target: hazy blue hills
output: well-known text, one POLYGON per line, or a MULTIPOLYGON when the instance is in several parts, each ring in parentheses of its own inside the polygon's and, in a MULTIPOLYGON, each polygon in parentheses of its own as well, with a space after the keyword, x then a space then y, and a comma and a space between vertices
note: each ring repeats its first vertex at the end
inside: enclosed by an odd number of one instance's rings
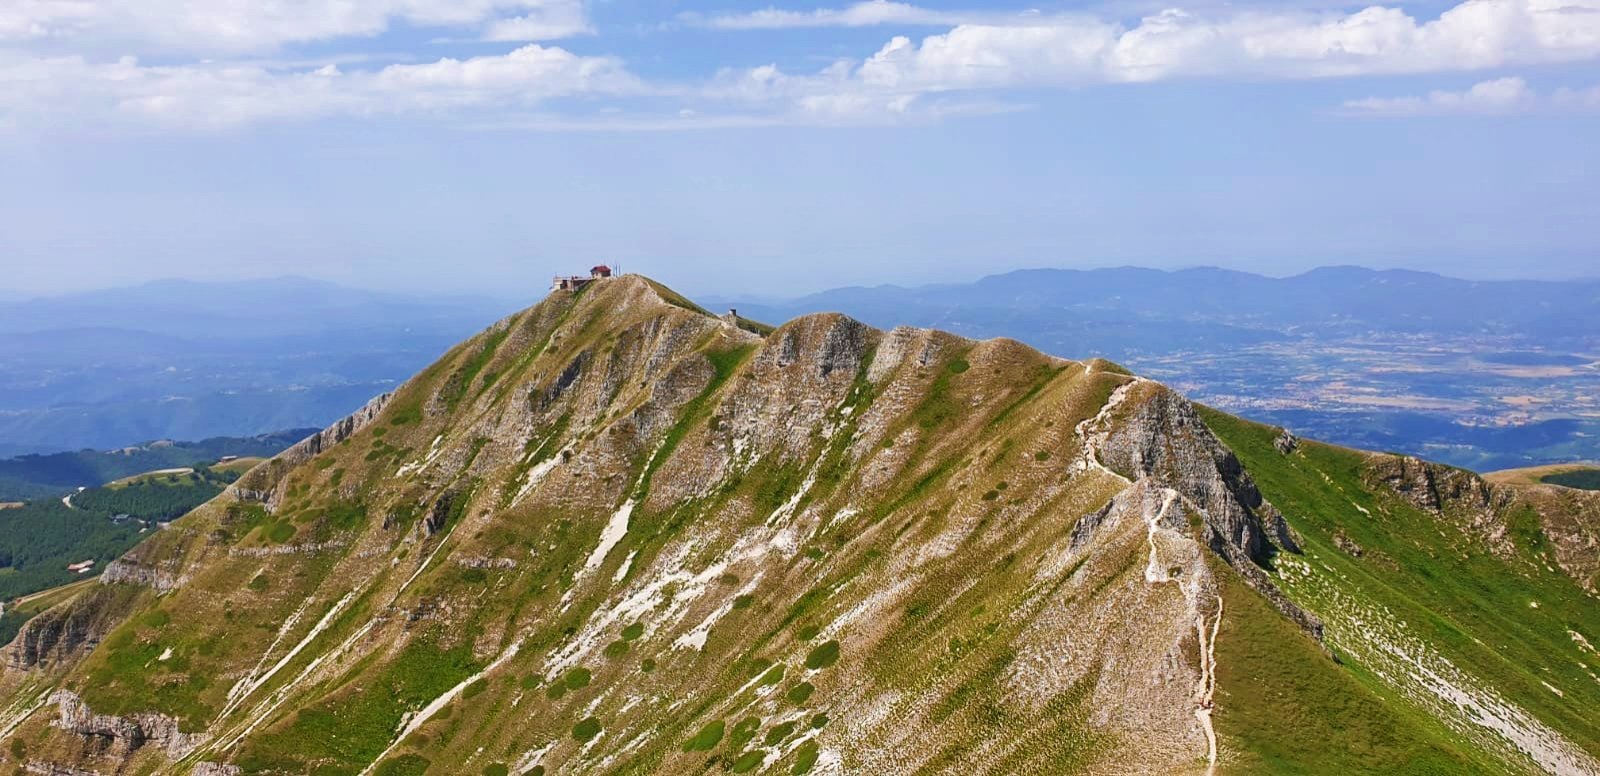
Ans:
POLYGON ((197 439, 215 436, 248 436, 285 428, 323 426, 436 358, 445 348, 527 301, 483 297, 406 295, 358 290, 300 277, 256 281, 213 283, 162 281, 131 287, 0 304, 0 455, 115 447, 155 438, 197 439))
MULTIPOLYGON (((778 321, 791 312, 829 308, 883 315, 907 314, 971 319, 973 325, 1037 319, 1025 311, 1075 312, 1059 319, 1166 325, 1177 321, 1207 323, 1215 336, 1257 336, 1263 328, 1287 335, 1304 329, 1350 331, 1364 328, 1436 334, 1503 334, 1531 338, 1589 341, 1600 335, 1600 281, 1471 281, 1412 271, 1329 266, 1283 279, 1215 268, 1166 271, 1138 268, 1082 270, 1035 269, 988 276, 972 283, 835 289, 779 303, 743 305, 753 317, 765 314, 778 321)), ((1092 338, 1089 347, 1107 348, 1092 338)))
POLYGON ((82 487, 93 487, 144 472, 214 462, 225 456, 264 457, 274 455, 318 430, 313 428, 299 428, 246 437, 216 437, 195 441, 157 441, 111 450, 93 450, 27 455, 0 460, 0 502, 59 496, 82 487))
POLYGON ((385 330, 430 329, 448 325, 478 327, 486 308, 509 313, 516 300, 498 300, 485 296, 431 296, 362 290, 297 276, 261 280, 213 282, 162 280, 129 287, 100 290, 14 302, 0 307, 0 332, 13 333, 86 328, 117 329, 195 339, 240 340, 370 329, 385 330))

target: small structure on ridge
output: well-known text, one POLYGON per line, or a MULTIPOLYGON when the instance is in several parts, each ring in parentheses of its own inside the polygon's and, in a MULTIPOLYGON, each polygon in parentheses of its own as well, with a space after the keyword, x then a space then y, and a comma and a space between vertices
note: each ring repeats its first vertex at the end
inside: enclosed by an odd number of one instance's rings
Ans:
POLYGON ((613 271, 609 266, 602 264, 591 268, 589 277, 578 275, 570 276, 557 276, 552 279, 552 290, 565 290, 574 291, 596 280, 613 277, 613 271))

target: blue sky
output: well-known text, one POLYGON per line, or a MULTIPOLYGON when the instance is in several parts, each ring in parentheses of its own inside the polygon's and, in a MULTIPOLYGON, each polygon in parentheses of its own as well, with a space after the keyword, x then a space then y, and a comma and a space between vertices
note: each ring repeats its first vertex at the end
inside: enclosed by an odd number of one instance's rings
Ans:
POLYGON ((604 260, 700 293, 792 294, 845 284, 953 280, 1019 267, 1212 264, 1279 275, 1333 263, 1412 267, 1471 277, 1564 277, 1600 275, 1600 0, 1472 0, 1377 6, 1332 2, 852 3, 814 5, 553 0, 380 0, 187 3, 181 0, 23 0, 0 9, 0 289, 44 294, 166 277, 229 278, 300 274, 371 287, 504 293, 604 260))

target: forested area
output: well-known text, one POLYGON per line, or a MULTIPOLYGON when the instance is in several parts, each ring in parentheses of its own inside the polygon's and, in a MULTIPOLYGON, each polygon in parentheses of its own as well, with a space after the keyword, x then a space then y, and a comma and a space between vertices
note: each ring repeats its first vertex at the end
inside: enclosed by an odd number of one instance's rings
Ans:
POLYGON ((115 523, 108 512, 71 508, 58 501, 41 500, 16 508, 0 510, 0 599, 8 600, 72 581, 80 576, 66 569, 67 564, 90 559, 96 560, 96 570, 137 543, 145 524, 135 518, 115 523))
POLYGON ((129 484, 89 489, 72 496, 72 505, 81 509, 103 512, 114 515, 125 514, 149 520, 171 520, 202 504, 219 493, 225 485, 237 479, 240 473, 234 471, 216 471, 201 467, 192 472, 149 475, 129 484))
POLYGON ((192 472, 145 475, 125 484, 86 489, 66 499, 37 499, 19 507, 0 510, 0 600, 9 600, 75 580, 81 575, 67 569, 66 565, 92 559, 96 562, 91 573, 97 573, 162 523, 176 518, 220 493, 226 484, 238 478, 239 472, 201 467, 192 472))

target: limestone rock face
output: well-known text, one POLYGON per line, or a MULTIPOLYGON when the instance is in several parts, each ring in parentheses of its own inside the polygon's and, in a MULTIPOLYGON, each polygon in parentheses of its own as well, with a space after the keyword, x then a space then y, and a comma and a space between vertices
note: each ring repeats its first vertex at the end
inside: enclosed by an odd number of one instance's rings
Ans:
POLYGON ((1502 485, 1495 488, 1510 494, 1510 501, 1503 511, 1508 514, 1518 510, 1538 516, 1541 532, 1552 548, 1559 567, 1592 594, 1600 594, 1600 492, 1578 490, 1548 485, 1524 486, 1502 485))
POLYGON ((1122 413, 1099 453, 1110 468, 1133 480, 1149 476, 1174 488, 1202 509, 1207 523, 1218 540, 1250 561, 1265 561, 1269 531, 1265 523, 1275 517, 1258 514, 1265 502, 1234 454, 1222 445, 1200 419, 1189 402, 1171 390, 1154 383, 1142 383, 1123 404, 1122 413))
POLYGON ((1274 446, 1277 451, 1285 456, 1291 454, 1299 447, 1299 437, 1285 427, 1274 441, 1274 446))
POLYGON ((1369 483, 1386 488, 1400 495, 1419 508, 1439 513, 1447 506, 1484 511, 1494 506, 1495 494, 1484 480, 1471 472, 1424 461, 1415 457, 1385 455, 1374 457, 1364 476, 1369 483))
POLYGON ((169 592, 182 584, 183 578, 177 571, 155 567, 141 563, 133 557, 126 557, 110 563, 100 577, 100 582, 107 585, 122 584, 141 586, 150 588, 159 593, 169 592))
POLYGON ((225 491, 225 495, 239 501, 264 503, 269 511, 273 511, 284 496, 277 488, 282 482, 282 474, 290 468, 305 462, 321 452, 338 444, 365 427, 377 418, 393 394, 388 392, 373 398, 359 410, 301 441, 268 461, 245 473, 225 491))
POLYGON ((146 746, 162 750, 169 757, 175 759, 183 757, 204 737, 182 733, 176 721, 168 716, 155 713, 141 713, 126 717, 96 714, 74 693, 67 691, 58 691, 50 696, 50 703, 57 707, 59 716, 55 723, 62 730, 104 746, 116 755, 127 756, 146 746))
POLYGON ((1112 416, 1102 421, 1110 425, 1097 449, 1106 466, 1130 479, 1153 481, 1178 492, 1208 530, 1211 548, 1236 568, 1247 582, 1314 637, 1320 638, 1322 626, 1315 616, 1289 601, 1262 570, 1276 551, 1299 552, 1284 517, 1266 500, 1232 451, 1228 450, 1201 420, 1188 400, 1160 384, 1144 381, 1132 384, 1112 416))
POLYGON ((26 622, 15 640, 6 649, 6 659, 9 666, 16 669, 27 670, 41 663, 68 659, 79 650, 91 646, 98 636, 91 629, 89 619, 82 610, 50 610, 26 622))
POLYGON ((194 776, 242 776, 244 770, 236 765, 207 762, 199 762, 193 771, 194 776))
POLYGON ((1557 565, 1589 592, 1600 592, 1600 492, 1584 491, 1544 484, 1494 483, 1472 472, 1407 456, 1380 454, 1370 455, 1362 476, 1365 481, 1485 541, 1499 556, 1513 558, 1517 553, 1511 532, 1513 523, 1519 516, 1535 518, 1542 537, 1548 541, 1557 565))

